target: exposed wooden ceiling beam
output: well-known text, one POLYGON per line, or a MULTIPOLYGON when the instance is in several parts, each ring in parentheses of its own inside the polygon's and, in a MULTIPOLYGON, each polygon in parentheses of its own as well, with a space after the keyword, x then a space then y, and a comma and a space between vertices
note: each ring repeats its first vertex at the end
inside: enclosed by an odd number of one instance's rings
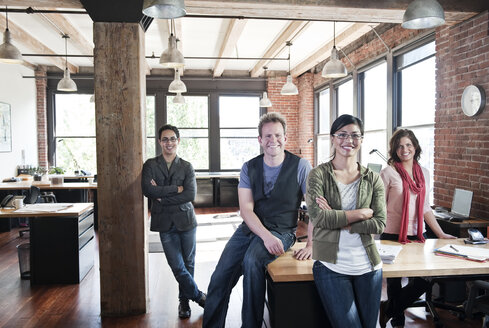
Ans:
MULTIPOLYGON (((94 47, 93 42, 90 42, 84 38, 83 33, 76 28, 71 24, 67 18, 60 14, 42 14, 61 30, 65 34, 69 35, 71 44, 79 50, 81 54, 88 55, 93 55, 93 49, 94 47)), ((46 8, 50 10, 55 10, 55 8, 46 8)), ((89 60, 93 62, 93 58, 89 60)))
MULTIPOLYGON (((219 54, 219 57, 230 57, 240 37, 247 22, 247 19, 231 19, 225 36, 223 40, 219 54)), ((213 71, 213 77, 220 77, 224 71, 225 65, 224 60, 218 59, 215 64, 213 71)))
MULTIPOLYGON (((28 33, 9 19, 9 28, 14 44, 20 44, 38 54, 56 54, 55 52, 33 37, 28 33)), ((52 64, 58 67, 64 71, 65 67, 65 60, 60 57, 46 57, 52 64)), ((2 31, 6 28, 4 15, 0 13, 0 28, 2 31)), ((68 67, 71 73, 78 73, 78 67, 73 65, 68 62, 68 67)), ((60 40, 61 43, 61 37, 60 40)))
MULTIPOLYGON (((320 20, 355 22, 400 23, 405 10, 412 0, 370 0, 366 1, 350 0, 325 0, 321 1, 313 0, 304 0, 299 2, 294 0, 185 0, 187 14, 199 14, 275 18, 285 18, 311 20, 315 19, 320 20)), ((487 1, 473 0, 438 0, 445 11, 447 23, 452 24, 468 18, 487 9, 489 5, 487 1)))
MULTIPOLYGON (((308 22, 302 21, 291 21, 281 34, 277 36, 268 49, 267 49, 262 57, 265 58, 273 58, 277 56, 282 51, 285 46, 286 41, 290 41, 296 36, 308 25, 308 22)), ((260 60, 253 68, 250 73, 251 77, 257 77, 261 75, 264 71, 263 67, 267 65, 270 62, 267 60, 260 60)))
POLYGON ((70 8, 83 9, 82 3, 78 0, 0 0, 0 5, 4 6, 6 5, 10 6, 25 7, 41 7, 44 9, 49 7, 60 8, 70 8))
MULTIPOLYGON (((291 76, 296 77, 307 71, 316 65, 330 57, 332 46, 333 48, 333 40, 331 40, 320 48, 320 49, 310 56, 308 58, 291 69, 291 76)), ((379 24, 368 24, 358 23, 352 25, 352 26, 336 36, 336 46, 341 48, 345 46, 354 41, 363 35, 371 30, 370 26, 374 27, 379 24)))

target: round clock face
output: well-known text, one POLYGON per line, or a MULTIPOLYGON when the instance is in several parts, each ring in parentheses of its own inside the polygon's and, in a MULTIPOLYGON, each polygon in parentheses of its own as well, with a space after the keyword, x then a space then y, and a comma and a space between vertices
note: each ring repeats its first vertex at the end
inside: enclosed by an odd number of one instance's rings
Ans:
POLYGON ((462 109, 465 115, 469 116, 473 116, 479 113, 485 106, 485 95, 484 91, 481 87, 473 85, 469 85, 464 89, 461 100, 462 109))

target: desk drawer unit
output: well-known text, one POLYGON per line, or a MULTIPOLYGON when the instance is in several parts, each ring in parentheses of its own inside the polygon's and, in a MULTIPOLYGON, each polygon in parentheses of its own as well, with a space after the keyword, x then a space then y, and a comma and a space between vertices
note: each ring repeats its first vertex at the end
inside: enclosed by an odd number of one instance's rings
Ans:
POLYGON ((42 217, 31 219, 31 284, 37 284, 64 283, 68 284, 80 282, 93 266, 94 262, 94 220, 93 209, 76 218, 62 217, 42 217))

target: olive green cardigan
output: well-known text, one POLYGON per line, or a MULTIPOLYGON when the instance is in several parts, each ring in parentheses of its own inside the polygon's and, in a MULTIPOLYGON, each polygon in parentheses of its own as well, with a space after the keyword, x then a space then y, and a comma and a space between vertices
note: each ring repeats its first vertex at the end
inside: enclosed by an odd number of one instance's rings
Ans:
MULTIPOLYGON (((346 214, 342 209, 340 193, 337 185, 332 163, 328 162, 320 165, 310 171, 308 178, 306 199, 309 217, 314 226, 313 239, 313 258, 319 260, 331 263, 336 263, 341 228, 348 226, 346 214), (333 210, 321 210, 315 201, 318 196, 324 196, 333 210)), ((369 208, 373 209, 373 218, 351 224, 350 231, 354 233, 359 233, 369 259, 373 269, 381 261, 372 234, 379 234, 383 232, 386 222, 386 212, 384 184, 378 174, 358 164, 361 176, 358 189, 356 209, 369 208)))

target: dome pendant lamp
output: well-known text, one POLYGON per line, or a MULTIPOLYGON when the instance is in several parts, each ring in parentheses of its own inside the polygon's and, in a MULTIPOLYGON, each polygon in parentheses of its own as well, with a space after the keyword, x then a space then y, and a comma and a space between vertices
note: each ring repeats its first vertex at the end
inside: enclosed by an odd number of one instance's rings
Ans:
POLYGON ((185 7, 184 0, 144 0, 142 12, 146 15, 153 18, 164 19, 169 19, 178 18, 186 15, 186 11, 185 7))
POLYGON ((59 82, 57 86, 57 90, 60 91, 73 92, 77 91, 77 87, 75 82, 70 78, 70 73, 68 68, 67 57, 67 40, 69 37, 66 33, 62 36, 65 40, 65 67, 64 76, 59 82))
POLYGON ((168 43, 168 48, 162 53, 159 61, 161 65, 165 68, 173 68, 175 69, 184 67, 184 58, 182 53, 178 50, 177 45, 177 39, 174 34, 175 30, 174 24, 174 20, 172 18, 171 22, 170 35, 168 43))
POLYGON ((415 0, 410 3, 403 16, 403 20, 402 27, 408 29, 421 29, 432 28, 437 27, 445 23, 445 18, 444 11, 441 5, 435 0, 415 0))
POLYGON ((287 41, 285 45, 289 47, 289 56, 288 60, 289 68, 286 82, 282 88, 281 91, 281 95, 296 95, 298 94, 298 90, 296 86, 293 82, 292 80, 292 76, 290 74, 290 46, 293 44, 289 41, 287 41))
MULTIPOLYGON (((259 106, 262 107, 272 107, 272 103, 268 97, 266 91, 264 91, 263 94, 263 96, 259 103, 259 106)), ((265 78, 267 78, 267 74, 266 72, 267 68, 266 66, 262 68, 264 68, 264 72, 265 78)))
POLYGON ((185 84, 181 81, 180 76, 179 70, 177 67, 175 70, 174 80, 170 83, 169 87, 168 92, 173 93, 183 93, 187 92, 187 89, 185 84))
POLYGON ((322 77, 329 78, 339 78, 347 76, 347 70, 344 64, 338 58, 337 50, 335 44, 335 22, 334 22, 333 28, 334 40, 333 47, 331 53, 330 59, 324 66, 322 72, 322 77))
POLYGON ((23 62, 22 56, 20 52, 11 42, 11 37, 10 32, 8 28, 8 8, 6 5, 6 28, 4 34, 4 43, 0 45, 0 62, 4 63, 13 64, 19 64, 23 62))

